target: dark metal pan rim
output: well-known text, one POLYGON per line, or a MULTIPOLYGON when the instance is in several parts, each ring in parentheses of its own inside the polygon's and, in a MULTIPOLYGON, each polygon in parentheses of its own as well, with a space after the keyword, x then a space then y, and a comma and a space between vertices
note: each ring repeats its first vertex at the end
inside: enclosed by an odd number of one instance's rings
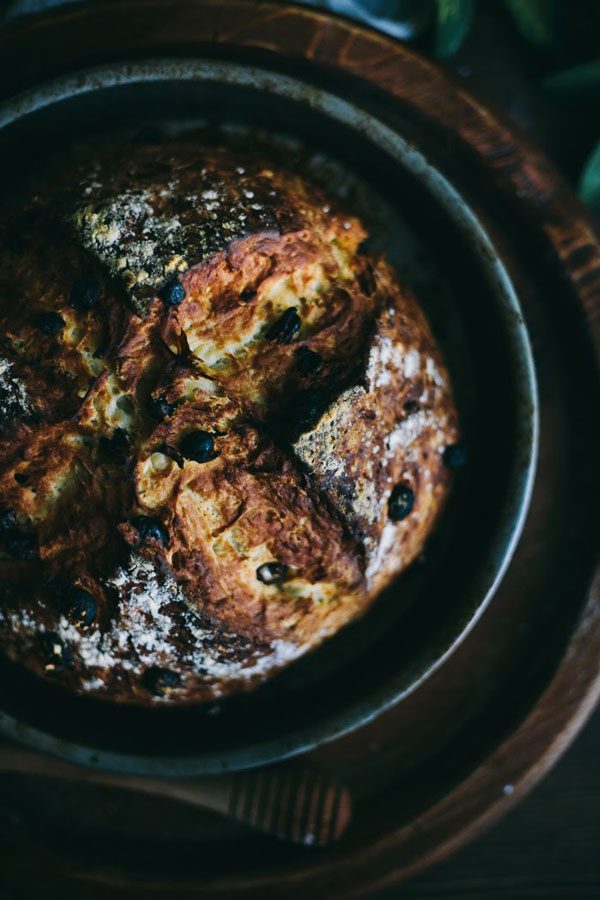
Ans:
POLYGON ((448 214, 484 270, 490 293, 494 295, 508 338, 517 387, 517 436, 519 452, 512 476, 511 489, 498 515, 499 523, 472 598, 469 617, 462 620, 453 637, 407 684, 403 678, 393 679, 365 701, 350 704, 310 727, 273 740, 252 739, 247 746, 215 753, 205 752, 183 756, 157 756, 109 752, 58 738, 6 714, 0 712, 0 731, 13 739, 77 763, 142 775, 195 775, 249 768, 297 755, 356 730, 410 694, 442 666, 475 625, 492 598, 513 556, 524 524, 534 483, 538 444, 538 402, 534 363, 528 335, 512 281, 486 230, 462 196, 413 144, 372 114, 351 104, 344 98, 279 72, 242 64, 199 59, 164 59, 96 67, 56 80, 18 96, 0 106, 0 130, 8 127, 22 118, 64 100, 105 88, 165 81, 194 81, 257 88, 268 94, 300 102, 371 140, 412 177, 422 183, 438 204, 448 214))

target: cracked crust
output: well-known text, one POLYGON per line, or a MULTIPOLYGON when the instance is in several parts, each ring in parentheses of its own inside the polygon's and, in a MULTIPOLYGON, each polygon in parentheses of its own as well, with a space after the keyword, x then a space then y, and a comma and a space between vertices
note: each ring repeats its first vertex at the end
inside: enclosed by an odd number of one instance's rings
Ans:
POLYGON ((388 265, 380 261, 376 267, 375 278, 384 304, 377 318, 359 384, 349 387, 334 400, 315 425, 303 433, 294 444, 294 450, 310 472, 314 484, 329 497, 335 508, 364 547, 368 590, 372 593, 385 586, 393 575, 411 563, 420 552, 437 516, 448 487, 448 472, 443 459, 444 450, 457 440, 456 412, 448 400, 448 375, 423 314, 407 288, 400 289, 388 265), (391 521, 388 507, 391 491, 399 483, 411 490, 416 500, 409 516, 398 522, 391 521))
POLYGON ((449 482, 442 452, 457 440, 456 416, 446 370, 419 306, 385 262, 359 252, 365 229, 312 183, 262 154, 244 153, 188 139, 148 145, 131 143, 102 151, 86 149, 41 173, 35 183, 6 201, 0 216, 0 310, 3 337, 0 364, 0 566, 2 570, 0 637, 6 653, 69 689, 121 702, 197 702, 237 692, 263 680, 356 617, 421 550, 445 500, 449 482), (390 512, 398 485, 415 499, 404 519, 390 512))

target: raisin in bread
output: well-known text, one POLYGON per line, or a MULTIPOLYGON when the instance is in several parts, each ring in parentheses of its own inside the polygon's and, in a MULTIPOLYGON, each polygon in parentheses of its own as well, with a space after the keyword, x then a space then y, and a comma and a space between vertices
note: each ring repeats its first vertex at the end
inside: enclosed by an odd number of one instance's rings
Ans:
POLYGON ((5 201, 0 220, 0 302, 2 337, 0 368, 0 600, 0 642, 7 655, 74 691, 117 701, 187 703, 213 699, 254 685, 318 644, 367 609, 379 592, 419 555, 444 503, 450 480, 443 453, 458 440, 456 414, 446 370, 422 311, 384 259, 361 252, 366 230, 318 185, 260 154, 206 145, 191 137, 148 144, 129 143, 63 158, 5 201))

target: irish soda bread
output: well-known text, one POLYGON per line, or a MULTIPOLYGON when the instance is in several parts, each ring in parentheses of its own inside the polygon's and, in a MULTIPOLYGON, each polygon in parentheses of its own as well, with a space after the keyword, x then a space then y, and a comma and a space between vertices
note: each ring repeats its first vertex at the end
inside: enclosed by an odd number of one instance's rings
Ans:
POLYGON ((367 609, 379 592, 419 554, 444 502, 458 426, 446 369, 418 304, 383 259, 362 252, 364 226, 309 180, 258 152, 242 152, 190 138, 125 143, 61 158, 5 202, 0 219, 0 299, 2 338, 0 366, 0 643, 8 656, 73 691, 119 701, 178 703, 210 700, 254 685, 315 646, 367 609))

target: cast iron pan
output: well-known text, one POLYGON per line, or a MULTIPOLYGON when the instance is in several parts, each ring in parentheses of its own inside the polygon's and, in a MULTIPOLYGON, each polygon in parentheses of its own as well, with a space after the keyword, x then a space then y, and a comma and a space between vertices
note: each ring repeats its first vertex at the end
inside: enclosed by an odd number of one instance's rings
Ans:
POLYGON ((69 696, 55 684, 39 681, 4 659, 0 664, 0 732, 14 739, 79 763, 142 774, 188 775, 251 767, 297 754, 353 730, 407 696, 452 653, 490 601, 515 548, 526 513, 535 470, 537 431, 537 403, 534 371, 527 333, 510 278, 485 228, 470 209, 469 200, 443 175, 444 163, 430 147, 425 157, 394 110, 381 107, 378 96, 358 91, 356 83, 338 82, 329 89, 312 85, 309 70, 303 78, 280 74, 276 58, 266 70, 247 61, 164 58, 111 64, 62 77, 3 103, 0 109, 0 178, 9 178, 33 165, 41 147, 52 153, 73 141, 152 123, 175 129, 202 122, 215 129, 236 127, 252 134, 258 129, 300 143, 308 157, 324 155, 352 173, 349 201, 366 217, 378 245, 385 249, 419 293, 445 352, 456 386, 470 462, 457 480, 450 505, 422 559, 387 591, 364 617, 264 687, 230 701, 195 708, 147 710, 69 696))

